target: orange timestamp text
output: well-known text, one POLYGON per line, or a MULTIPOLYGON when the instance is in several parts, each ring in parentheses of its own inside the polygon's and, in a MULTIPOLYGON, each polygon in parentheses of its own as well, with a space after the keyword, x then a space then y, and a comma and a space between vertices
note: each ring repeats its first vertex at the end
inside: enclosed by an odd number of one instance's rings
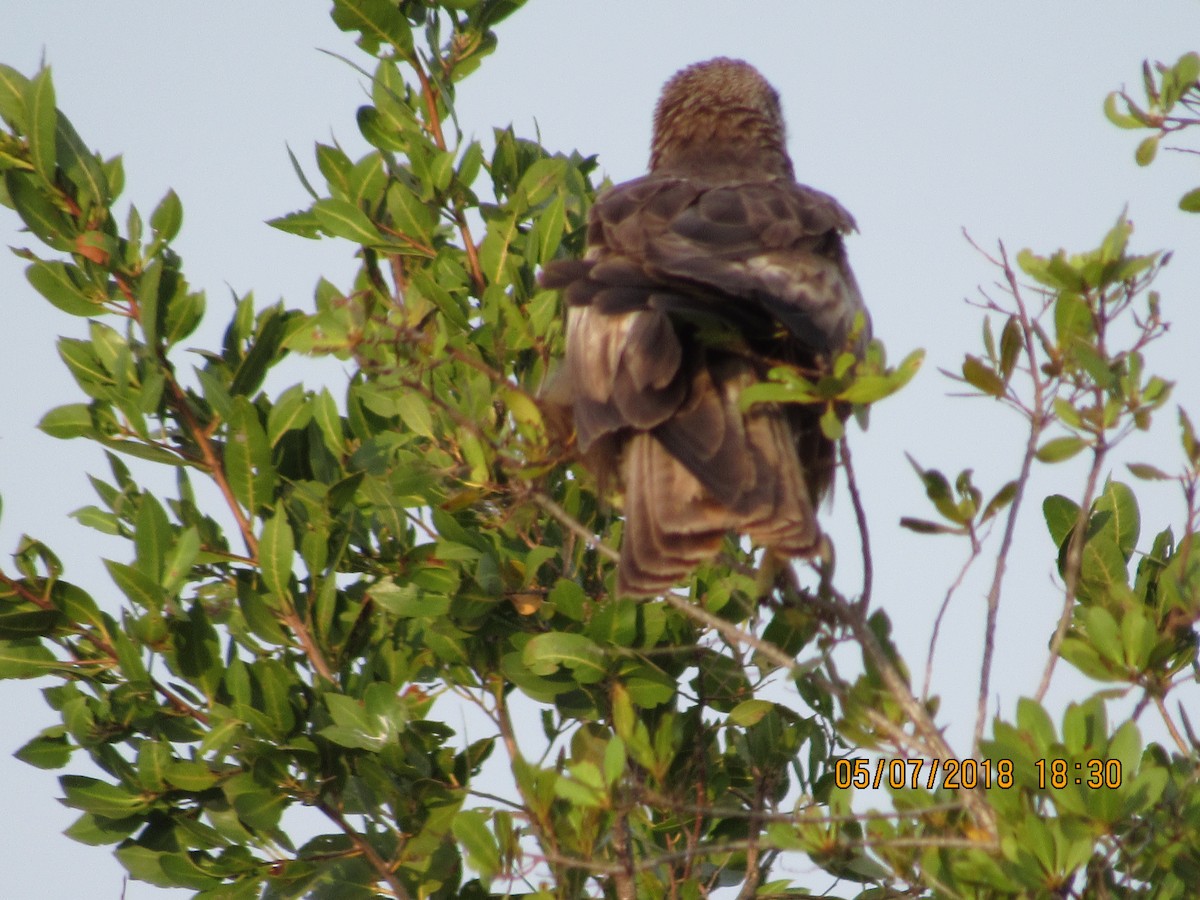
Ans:
MULTIPOLYGON (((892 788, 959 789, 992 788, 1010 789, 1016 785, 1014 762, 1009 759, 940 759, 902 758, 869 760, 864 758, 850 757, 837 760, 834 766, 834 784, 840 789, 892 788)), ((1038 789, 1061 789, 1071 785, 1100 789, 1116 789, 1122 785, 1121 761, 1114 759, 1094 759, 1071 761, 1061 759, 1040 759, 1033 762, 1038 789)))

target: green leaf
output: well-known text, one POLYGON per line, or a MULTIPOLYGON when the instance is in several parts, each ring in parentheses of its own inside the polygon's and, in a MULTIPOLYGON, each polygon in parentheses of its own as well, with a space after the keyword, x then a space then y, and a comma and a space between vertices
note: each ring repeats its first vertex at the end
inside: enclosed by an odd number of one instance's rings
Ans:
POLYGON ((275 447, 286 432, 305 428, 313 415, 313 406, 310 402, 302 385, 297 384, 287 389, 277 398, 268 415, 267 438, 271 447, 275 447))
POLYGON ((728 714, 728 720, 731 724, 741 727, 747 727, 757 724, 770 711, 774 708, 774 704, 768 701, 760 699, 748 699, 737 704, 728 714))
POLYGON ((337 408, 336 402, 327 388, 322 388, 321 392, 314 397, 312 403, 314 420, 318 425, 326 446, 330 452, 340 458, 345 452, 345 436, 340 415, 337 408))
POLYGON ((284 232, 311 239, 319 239, 322 226, 319 219, 309 210, 302 210, 267 220, 266 224, 284 232))
POLYGON ((1043 501, 1043 513, 1051 536, 1057 546, 1061 546, 1078 521, 1079 507, 1075 502, 1062 495, 1051 495, 1043 501))
POLYGON ((408 58, 413 50, 413 40, 409 23, 391 0, 336 0, 332 14, 333 20, 342 31, 355 31, 361 34, 357 44, 368 53, 377 54, 382 44, 388 44, 395 48, 402 57, 408 58))
POLYGON ((534 637, 526 644, 522 654, 523 663, 536 675, 551 675, 561 666, 569 668, 581 684, 596 683, 605 677, 607 670, 603 651, 591 640, 580 634, 557 632, 548 632, 534 637))
POLYGON ((0 679, 18 678, 22 679, 43 676, 53 669, 58 668, 59 664, 50 650, 37 639, 21 638, 23 639, 0 641, 0 679))
POLYGON ((114 582, 130 601, 145 609, 156 611, 160 611, 165 601, 165 591, 156 578, 150 576, 140 569, 110 560, 103 560, 104 564, 114 582))
POLYGON ((951 526, 918 518, 904 516, 899 521, 900 526, 919 534, 949 534, 960 535, 964 533, 964 528, 960 526, 951 526))
POLYGON ((247 511, 254 515, 263 506, 269 504, 273 496, 275 475, 266 435, 259 421, 257 410, 243 397, 234 397, 232 413, 228 423, 224 460, 227 480, 234 495, 247 511))
POLYGON ((1132 490, 1123 483, 1110 481, 1094 504, 1092 509, 1093 519, 1102 519, 1103 532, 1112 536, 1126 560, 1131 558, 1137 543, 1140 532, 1140 514, 1136 498, 1132 490))
POLYGON ((67 764, 74 748, 67 737, 63 725, 49 727, 13 753, 15 757, 26 763, 42 769, 53 769, 60 768, 67 764))
POLYGON ((830 441, 840 440, 844 435, 845 431, 843 421, 835 407, 831 403, 824 411, 820 417, 819 424, 822 434, 830 441))
POLYGON ((1182 196, 1178 205, 1181 210, 1194 213, 1200 212, 1200 186, 1189 191, 1182 196))
POLYGON ((129 842, 119 847, 114 854, 135 879, 161 887, 183 887, 200 890, 217 886, 220 882, 212 876, 206 875, 186 853, 160 851, 140 844, 129 842))
POLYGON ((1153 465, 1144 463, 1130 463, 1126 466, 1134 476, 1143 480, 1174 480, 1174 476, 1167 473, 1153 465))
POLYGON ((388 188, 386 196, 386 206, 395 230, 417 242, 428 243, 437 221, 437 214, 435 209, 428 205, 406 184, 400 181, 394 181, 388 188))
POLYGON ((181 279, 176 294, 168 301, 165 327, 160 326, 160 337, 168 349, 191 334, 199 324, 203 316, 205 307, 205 294, 201 291, 192 292, 186 290, 186 285, 181 279))
POLYGON ((966 355, 962 365, 962 375, 965 381, 985 394, 995 397, 1003 397, 1005 392, 1005 385, 1003 380, 988 366, 978 358, 972 355, 966 355))
POLYGON ((69 252, 75 250, 72 239, 79 230, 50 200, 44 187, 29 173, 12 168, 4 172, 5 186, 14 208, 26 226, 39 240, 58 251, 69 252))
POLYGON ((27 133, 27 113, 25 97, 30 81, 27 77, 7 65, 0 64, 0 117, 16 132, 27 133))
POLYGON ((201 548, 201 541, 198 529, 194 525, 177 532, 174 545, 165 560, 161 582, 170 594, 175 595, 188 580, 201 548))
POLYGON ((112 200, 108 179, 100 162, 88 148, 67 118, 59 112, 57 117, 56 148, 59 168, 76 188, 76 200, 86 214, 93 205, 107 206, 112 200))
POLYGON ((147 492, 140 497, 138 509, 134 525, 135 531, 134 537, 137 554, 137 565, 140 570, 156 583, 160 582, 163 570, 163 564, 168 548, 172 542, 172 530, 165 511, 161 505, 153 495, 147 492))
POLYGON ((63 775, 59 780, 65 795, 64 802, 67 806, 110 818, 120 818, 136 813, 143 812, 149 807, 150 799, 120 787, 91 777, 76 775, 63 775))
POLYGON ((56 407, 45 414, 38 424, 38 428, 50 436, 61 439, 67 439, 94 434, 95 430, 89 406, 80 402, 56 407))
POLYGON ((165 769, 174 759, 169 743, 153 740, 144 740, 137 751, 137 773, 139 785, 145 790, 155 792, 163 791, 167 784, 164 774, 165 769))
POLYGON ((397 152, 405 152, 409 143, 405 135, 397 132, 390 128, 388 120, 373 106, 360 106, 356 116, 359 129, 365 139, 373 146, 382 150, 397 152))
POLYGON ((1129 130, 1143 127, 1143 121, 1133 116, 1121 112, 1117 107, 1117 102, 1120 95, 1116 92, 1111 92, 1105 99, 1103 106, 1104 113, 1110 122, 1120 128, 1129 130))
POLYGON ((1083 547, 1080 568, 1081 590, 1085 589, 1089 599, 1119 598, 1126 593, 1123 589, 1128 586, 1128 575, 1126 558, 1114 540, 1105 533, 1088 539, 1083 547))
POLYGON ((194 792, 203 791, 217 783, 219 779, 218 774, 210 770, 207 764, 197 761, 177 760, 168 764, 163 771, 166 782, 176 789, 194 792))
POLYGON ((410 391, 397 394, 394 398, 396 412, 410 430, 422 436, 433 437, 433 424, 427 401, 417 393, 410 391))
POLYGON ((466 852, 468 865, 477 872, 486 883, 495 877, 501 866, 499 846, 493 833, 487 826, 488 815, 481 810, 462 810, 454 818, 451 826, 454 836, 463 846, 466 852))
POLYGON ((1073 457, 1086 448, 1088 444, 1084 439, 1074 436, 1065 436, 1052 439, 1043 444, 1036 452, 1036 457, 1040 462, 1053 463, 1064 461, 1073 457))
POLYGON ((158 242, 165 244, 173 240, 177 235, 181 227, 183 218, 183 210, 181 202, 177 194, 172 189, 168 191, 151 215, 150 223, 158 242))
POLYGON ((988 502, 980 518, 981 523, 987 521, 1001 510, 1011 504, 1016 495, 1019 484, 1015 481, 1010 481, 1003 486, 988 502))
POLYGON ((145 825, 143 818, 137 814, 116 819, 85 813, 63 832, 73 840, 87 845, 100 846, 118 843, 145 825))
POLYGON ((49 68, 43 68, 28 84, 25 94, 25 104, 28 117, 28 138, 31 159, 35 170, 48 186, 54 186, 56 170, 56 143, 57 115, 55 95, 49 68))
POLYGON ((263 580, 268 589, 278 598, 282 600, 290 596, 290 581, 295 553, 294 537, 281 503, 276 505, 274 515, 265 521, 259 543, 259 559, 263 580))
POLYGON ((1156 155, 1161 135, 1157 134, 1145 138, 1139 144, 1135 151, 1135 160, 1138 165, 1143 167, 1149 165, 1154 159, 1156 155))
POLYGON ((355 204, 346 200, 326 198, 313 203, 312 211, 324 230, 331 235, 344 238, 363 245, 372 246, 386 242, 385 240, 365 213, 355 204))

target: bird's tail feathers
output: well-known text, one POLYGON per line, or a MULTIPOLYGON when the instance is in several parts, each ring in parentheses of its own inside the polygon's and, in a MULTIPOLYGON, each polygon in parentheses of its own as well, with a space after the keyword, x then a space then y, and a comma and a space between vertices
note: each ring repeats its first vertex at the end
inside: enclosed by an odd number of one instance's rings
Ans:
POLYGON ((622 464, 625 493, 625 526, 618 569, 618 590, 623 595, 644 596, 663 593, 688 576, 697 566, 715 557, 727 532, 734 531, 746 534, 756 543, 783 557, 810 556, 818 550, 820 535, 810 495, 785 422, 780 416, 750 414, 745 425, 755 476, 753 485, 731 506, 716 501, 698 478, 653 435, 644 432, 631 437, 622 464))

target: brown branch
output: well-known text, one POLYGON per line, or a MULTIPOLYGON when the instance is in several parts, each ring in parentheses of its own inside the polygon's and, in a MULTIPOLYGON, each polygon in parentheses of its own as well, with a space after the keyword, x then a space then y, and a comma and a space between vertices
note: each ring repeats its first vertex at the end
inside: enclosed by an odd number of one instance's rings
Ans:
MULTIPOLYGON (((512 765, 519 762, 523 765, 528 765, 517 741, 505 695, 506 683, 502 678, 494 677, 491 683, 494 705, 491 716, 496 724, 512 765)), ((521 794, 528 822, 547 862, 558 856, 557 835, 551 823, 543 821, 526 795, 520 779, 514 778, 517 789, 521 794)))
POLYGON ((313 665, 319 675, 332 684, 337 682, 333 671, 323 652, 314 639, 308 625, 304 622, 296 611, 289 598, 286 602, 285 608, 281 609, 278 616, 280 621, 288 627, 296 636, 305 655, 313 665))
POLYGON ((801 666, 791 657, 775 645, 739 628, 734 624, 711 613, 688 598, 667 591, 662 597, 665 602, 697 623, 715 630, 733 646, 742 645, 749 647, 774 664, 793 673, 801 672, 801 666))
POLYGON ((528 495, 530 499, 570 531, 585 542, 585 544, 611 561, 617 561, 620 553, 602 542, 598 537, 576 520, 560 505, 547 495, 538 490, 531 490, 528 495))
POLYGON ((618 862, 612 878, 618 900, 637 900, 636 869, 630 837, 627 809, 616 810, 616 818, 611 833, 611 840, 618 862))
POLYGON ((761 777, 756 780, 754 801, 747 824, 748 846, 746 852, 745 873, 742 886, 739 892, 737 900, 753 900, 763 877, 761 862, 762 849, 760 845, 761 831, 761 816, 764 811, 766 790, 766 779, 761 777))
POLYGON ((407 900, 411 897, 392 869, 363 835, 353 828, 340 811, 322 801, 315 805, 325 816, 335 823, 350 840, 377 874, 380 880, 384 881, 389 887, 393 896, 399 900, 407 900))
MULTIPOLYGON (((437 147, 444 152, 448 148, 441 125, 441 119, 438 109, 438 90, 431 82, 419 60, 414 58, 411 62, 421 84, 422 95, 425 103, 427 125, 437 147)), ((451 207, 451 212, 463 242, 469 270, 477 296, 482 296, 486 283, 476 247, 464 210, 455 202, 451 207)))
POLYGON ((197 444, 203 465, 218 488, 235 519, 247 550, 247 555, 258 564, 258 545, 250 522, 233 492, 225 475, 223 465, 212 444, 210 432, 201 427, 182 388, 176 379, 172 365, 159 353, 160 362, 172 399, 171 405, 182 420, 185 427, 197 444))

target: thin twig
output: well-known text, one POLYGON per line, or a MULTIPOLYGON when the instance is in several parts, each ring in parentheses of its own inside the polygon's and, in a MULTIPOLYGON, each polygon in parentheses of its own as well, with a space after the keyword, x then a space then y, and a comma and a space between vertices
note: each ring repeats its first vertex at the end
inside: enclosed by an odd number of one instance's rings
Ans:
POLYGON ((863 612, 869 609, 873 585, 873 567, 868 524, 854 470, 848 442, 844 435, 839 441, 839 452, 846 472, 849 491, 859 533, 863 573, 863 588, 858 603, 863 612))
POLYGON ((923 702, 928 699, 932 681, 932 672, 936 646, 939 637, 941 624, 953 596, 961 585, 968 571, 981 552, 978 543, 972 542, 972 550, 953 582, 947 590, 934 621, 926 663, 924 680, 921 697, 923 702))
MULTIPOLYGON (((441 119, 437 108, 438 100, 438 89, 433 85, 419 60, 414 58, 410 61, 419 79, 426 108, 426 117, 430 132, 439 150, 446 151, 447 145, 441 125, 441 119)), ((483 273, 476 245, 473 240, 469 224, 461 207, 456 203, 451 206, 451 212, 463 242, 469 270, 477 296, 481 297, 486 287, 486 280, 483 273)))
POLYGON ((529 498, 542 508, 572 533, 584 541, 586 545, 611 561, 617 561, 620 553, 602 542, 598 537, 576 520, 554 500, 540 491, 534 490, 529 493, 529 498))
POLYGON ((802 668, 795 660, 775 645, 739 628, 734 624, 711 613, 689 598, 669 592, 662 595, 663 601, 699 624, 709 627, 716 631, 733 646, 742 645, 749 647, 774 664, 792 672, 799 672, 802 668))
POLYGON ((1191 755, 1193 751, 1186 742, 1173 721, 1166 708, 1162 697, 1156 694, 1153 698, 1153 701, 1172 738, 1184 756, 1187 757, 1191 755))
POLYGON ((984 647, 972 748, 973 755, 978 756, 987 716, 988 698, 1000 601, 1003 582, 1025 489, 1028 483, 1039 441, 1046 427, 1044 388, 1037 363, 1033 327, 1004 244, 1000 241, 999 250, 1004 274, 1017 310, 1034 394, 1032 406, 1029 410, 1029 432, 1014 495, 1007 513, 1005 527, 987 597, 987 610, 984 647))

